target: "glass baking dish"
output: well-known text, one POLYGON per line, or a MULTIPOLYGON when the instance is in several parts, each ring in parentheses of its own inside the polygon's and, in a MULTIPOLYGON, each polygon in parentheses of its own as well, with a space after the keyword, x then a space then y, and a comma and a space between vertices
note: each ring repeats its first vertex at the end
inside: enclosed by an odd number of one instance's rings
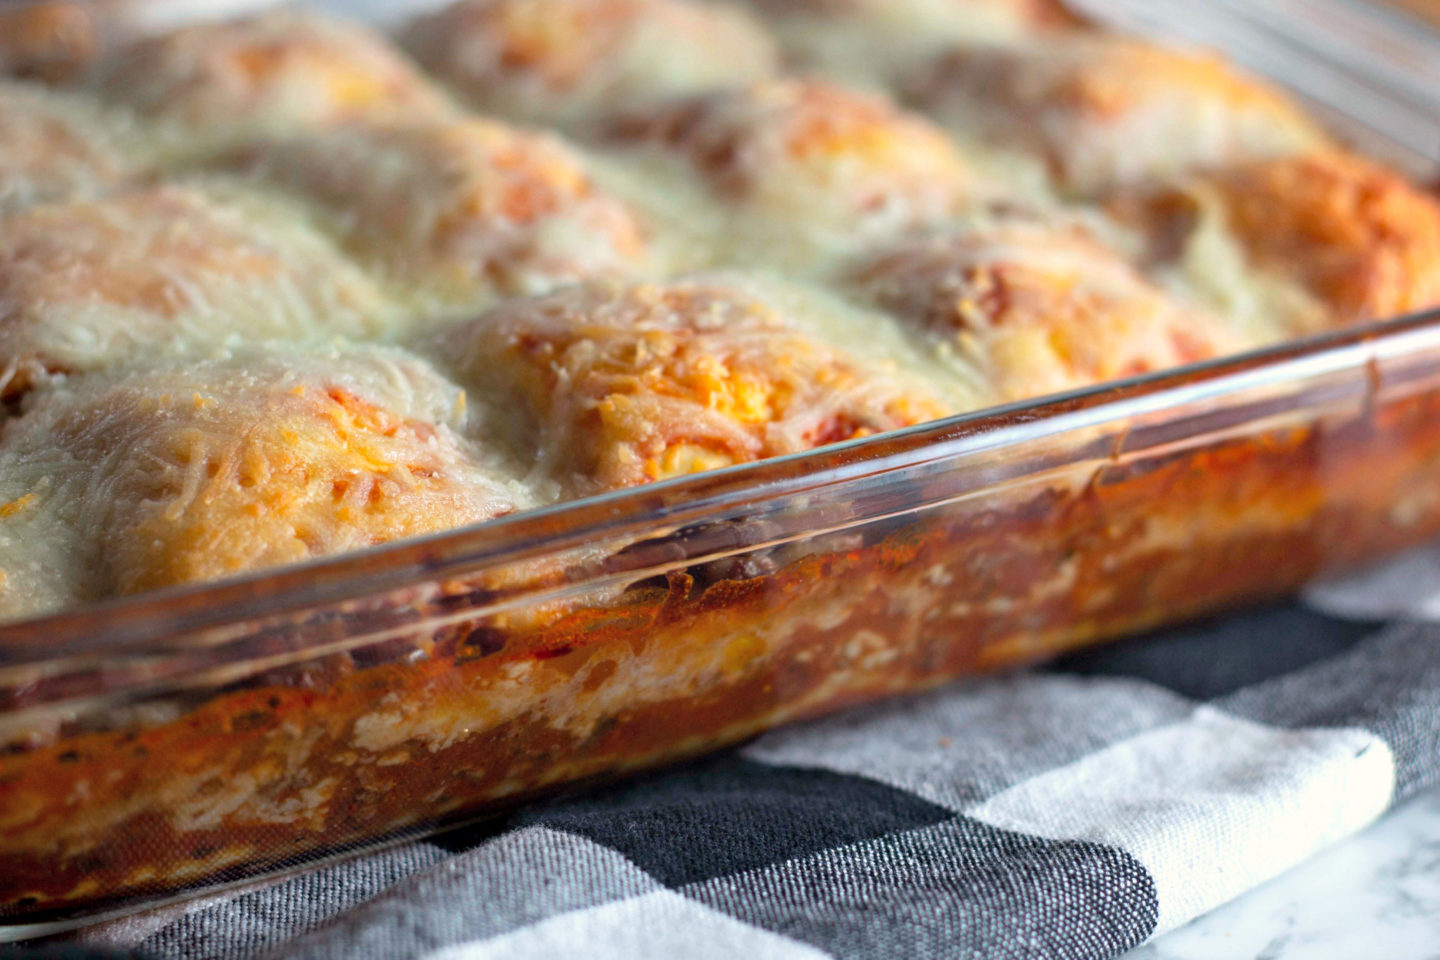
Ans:
POLYGON ((700 754, 793 720, 987 671, 1031 663, 1075 647, 1292 591, 1316 576, 1354 566, 1440 535, 1440 313, 1430 313, 1086 391, 971 414, 815 451, 579 501, 429 538, 243 579, 159 593, 0 627, 0 925, 15 935, 284 870, 490 814, 548 791, 700 754))
POLYGON ((0 628, 0 915, 10 924, 61 920, 264 873, 492 812, 559 785, 678 760, 802 717, 984 671, 1036 661, 1068 648, 1293 590, 1309 580, 1440 534, 1440 316, 1428 315, 1146 379, 957 418, 808 453, 581 501, 431 538, 249 579, 162 593, 0 628))

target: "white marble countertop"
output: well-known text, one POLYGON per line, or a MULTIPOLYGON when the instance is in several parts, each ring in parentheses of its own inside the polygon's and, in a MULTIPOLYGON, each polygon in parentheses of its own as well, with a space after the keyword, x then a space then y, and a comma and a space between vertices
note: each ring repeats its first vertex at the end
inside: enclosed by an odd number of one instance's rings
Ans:
POLYGON ((1357 957, 1390 960, 1440 960, 1440 790, 1409 801, 1363 833, 1331 849, 1218 910, 1127 955, 1123 960, 1352 960, 1357 957))

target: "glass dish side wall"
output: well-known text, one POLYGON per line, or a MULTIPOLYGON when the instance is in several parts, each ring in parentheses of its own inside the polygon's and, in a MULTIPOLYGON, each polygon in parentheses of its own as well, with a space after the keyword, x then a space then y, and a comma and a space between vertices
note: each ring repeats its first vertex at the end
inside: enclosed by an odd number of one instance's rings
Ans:
POLYGON ((1052 655, 1063 649, 1294 589, 1315 575, 1419 542, 1440 530, 1440 322, 1417 321, 1147 382, 939 425, 589 503, 395 552, 429 550, 431 572, 374 597, 367 594, 157 637, 111 658, 64 658, 65 645, 114 611, 79 616, 47 638, 45 622, 0 629, 0 917, 13 924, 67 918, 271 871, 426 828, 485 815, 560 785, 674 761, 806 716, 1052 655), (565 550, 531 549, 548 526, 571 531, 565 550))

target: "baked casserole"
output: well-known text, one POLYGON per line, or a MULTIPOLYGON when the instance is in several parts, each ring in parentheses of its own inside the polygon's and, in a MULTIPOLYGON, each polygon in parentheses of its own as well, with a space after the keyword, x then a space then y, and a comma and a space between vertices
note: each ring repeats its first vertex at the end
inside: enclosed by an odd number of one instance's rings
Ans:
MULTIPOLYGON (((53 614, 494 521, 566 501, 806 451, 1440 306, 1440 201, 1336 141, 1284 93, 1212 56, 1107 33, 1045 0, 462 0, 382 32, 290 7, 224 20, 156 28, 140 3, 38 3, 0 14, 0 618, 19 624, 53 614)), ((327 651, 87 719, 44 707, 43 684, 0 689, 0 704, 21 718, 0 724, 0 917, 61 917, 250 874, 472 813, 559 783, 684 756, 796 717, 1040 655, 1302 583, 1326 556, 1365 558, 1440 529, 1440 493, 1422 483, 1440 448, 1429 406, 1388 421, 1387 460, 1327 465, 1324 489, 1313 477, 1312 439, 1297 432, 1077 488, 1062 483, 1017 497, 1011 510, 831 542, 805 555, 758 552, 466 620, 370 648, 327 651)), ((504 593, 494 578, 415 603, 504 593)), ((568 575, 539 561, 525 575, 559 585, 568 575)))

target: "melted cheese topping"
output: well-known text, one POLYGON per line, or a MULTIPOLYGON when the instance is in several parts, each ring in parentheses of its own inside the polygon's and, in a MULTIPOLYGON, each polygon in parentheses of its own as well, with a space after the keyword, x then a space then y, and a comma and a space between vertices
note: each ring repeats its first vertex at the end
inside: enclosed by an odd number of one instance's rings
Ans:
POLYGON ((484 520, 530 504, 527 493, 493 458, 483 457, 460 437, 464 397, 421 362, 402 353, 369 348, 278 357, 250 352, 190 365, 91 378, 38 396, 26 416, 7 425, 0 456, 0 540, 0 613, 12 613, 223 576, 359 548, 484 520))
POLYGON ((236 339, 370 337, 379 336, 388 309, 375 284, 289 211, 220 203, 193 189, 163 186, 125 191, 105 199, 35 207, 8 220, 0 232, 0 397, 21 393, 45 373, 102 369, 144 351, 213 349, 236 339))
POLYGON ((1084 233, 1025 224, 972 232, 954 232, 908 240, 855 267, 848 280, 859 296, 926 330, 962 366, 989 380, 998 396, 1007 401, 1022 400, 1216 357, 1250 345, 1216 319, 1173 302, 1144 280, 1128 263, 1084 233))
POLYGON ((300 12, 280 10, 243 20, 190 26, 141 40, 121 51, 101 69, 95 88, 105 97, 126 104, 144 116, 178 124, 184 139, 176 147, 189 150, 206 141, 233 142, 264 133, 287 133, 368 118, 443 116, 450 112, 449 102, 440 90, 379 36, 364 27, 300 12))
POLYGON ((1316 150, 1326 142, 1316 126, 1286 97, 1212 56, 1184 53, 1129 39, 1080 34, 1027 44, 955 48, 913 70, 899 83, 907 99, 966 135, 1036 152, 1046 160, 1058 184, 1066 191, 1087 196, 1119 184, 1173 175, 1187 169, 1316 150))
MULTIPOLYGON (((689 178, 732 214, 731 231, 749 238, 771 238, 764 252, 801 243, 804 252, 852 247, 915 225, 940 221, 962 209, 970 195, 971 177, 954 144, 923 118, 901 112, 884 100, 819 82, 783 79, 623 112, 609 123, 603 138, 608 144, 673 159, 666 179, 680 192, 696 188, 675 182, 689 178)), ((665 162, 651 160, 653 170, 664 170, 665 162)))
POLYGON ((778 58, 772 41, 758 23, 738 10, 686 0, 465 0, 411 23, 401 38, 413 54, 480 109, 522 121, 566 125, 584 125, 605 112, 642 101, 757 80, 775 74, 778 58))
POLYGON ((1350 154, 1327 152, 1302 157, 1241 164, 1165 187, 1119 195, 1111 201, 1114 212, 1146 231, 1148 258, 1171 270, 1181 287, 1250 323, 1272 341, 1372 319, 1387 318, 1440 305, 1440 202, 1390 171, 1350 154))
POLYGON ((552 138, 521 131, 490 120, 475 119, 415 124, 358 125, 265 144, 248 157, 247 166, 262 178, 327 208, 346 246, 356 255, 440 301, 467 304, 479 298, 539 292, 565 282, 625 269, 642 261, 647 250, 640 226, 624 203, 607 195, 594 184, 577 157, 552 138))
POLYGON ((535 460, 577 492, 616 488, 807 449, 933 419, 948 412, 944 403, 920 390, 903 387, 881 371, 805 335, 771 305, 722 284, 701 279, 661 285, 591 285, 495 309, 446 337, 464 378, 497 405, 519 403, 534 423, 535 460))
MULTIPOLYGON (((459 94, 455 100, 374 31, 291 11, 162 32, 101 57, 90 83, 69 92, 0 81, 0 618, 286 563, 464 524, 572 496, 775 456, 973 409, 1180 364, 1323 327, 1440 304, 1440 204, 1383 169, 1336 153, 1286 99, 1210 58, 1172 52, 1079 27, 1045 0, 748 0, 778 33, 786 60, 868 85, 898 89, 935 120, 833 82, 775 75, 775 47, 752 17, 699 0, 464 0, 405 29, 407 46, 459 94), (566 130, 580 145, 466 112, 461 102, 566 130), (1064 207, 1060 195, 1106 197, 1083 212, 1064 207)), ((0 68, 49 72, 28 23, 68 24, 58 3, 0 37, 0 68)))

